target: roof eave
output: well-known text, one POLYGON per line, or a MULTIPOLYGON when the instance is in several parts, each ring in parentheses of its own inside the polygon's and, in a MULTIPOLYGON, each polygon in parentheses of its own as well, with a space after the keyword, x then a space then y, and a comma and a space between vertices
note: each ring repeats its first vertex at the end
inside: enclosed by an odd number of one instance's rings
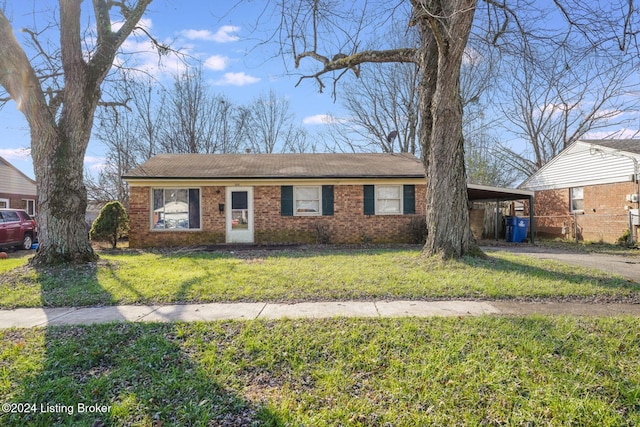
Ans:
POLYGON ((246 180, 254 180, 258 181, 265 180, 303 180, 307 179, 311 180, 320 179, 334 179, 338 180, 347 179, 416 179, 425 178, 425 174, 405 174, 401 175, 314 175, 268 176, 234 176, 226 177, 204 176, 122 176, 121 178, 128 181, 131 180, 213 180, 217 181, 246 180))

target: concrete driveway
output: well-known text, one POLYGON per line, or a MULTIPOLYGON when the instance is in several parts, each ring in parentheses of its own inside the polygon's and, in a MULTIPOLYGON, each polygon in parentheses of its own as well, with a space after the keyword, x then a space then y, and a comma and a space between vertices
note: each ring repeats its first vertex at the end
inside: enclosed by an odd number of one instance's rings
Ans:
POLYGON ((564 263, 587 267, 597 269, 640 283, 640 252, 635 256, 611 255, 592 253, 584 253, 552 248, 547 248, 528 245, 506 245, 502 246, 485 246, 481 249, 487 253, 503 251, 524 255, 540 259, 549 259, 564 263))

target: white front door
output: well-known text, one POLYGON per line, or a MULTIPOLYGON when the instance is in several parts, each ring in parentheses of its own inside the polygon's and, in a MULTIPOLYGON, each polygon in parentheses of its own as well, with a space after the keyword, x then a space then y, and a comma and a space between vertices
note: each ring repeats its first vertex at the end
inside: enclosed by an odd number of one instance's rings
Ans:
POLYGON ((226 243, 254 243, 253 218, 253 187, 226 187, 226 243))

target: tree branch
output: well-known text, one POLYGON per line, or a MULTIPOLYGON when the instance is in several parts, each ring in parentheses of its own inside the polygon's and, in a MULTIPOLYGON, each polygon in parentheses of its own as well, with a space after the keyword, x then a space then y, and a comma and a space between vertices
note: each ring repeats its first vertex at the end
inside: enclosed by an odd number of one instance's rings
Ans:
MULTIPOLYGON (((60 40, 62 60, 62 65, 65 75, 71 75, 77 67, 86 67, 82 50, 80 30, 80 0, 69 0, 60 3, 60 40)), ((66 82, 67 86, 70 83, 66 82)))
MULTIPOLYGON (((99 35, 102 34, 103 38, 98 38, 95 54, 91 59, 89 65, 94 72, 92 78, 101 81, 111 67, 117 50, 136 27, 146 8, 152 0, 139 0, 133 9, 126 9, 125 21, 120 29, 115 34, 111 30, 110 19, 97 18, 97 24, 104 27, 97 29, 99 35)), ((125 6, 118 2, 113 2, 105 3, 104 0, 93 0, 94 5, 95 15, 108 16, 108 11, 111 6, 125 6)))
MULTIPOLYGON (((321 77, 326 74, 333 71, 349 69, 353 70, 357 77, 359 74, 359 65, 366 63, 417 63, 417 49, 413 48, 399 48, 401 49, 385 50, 381 51, 375 50, 358 52, 351 55, 347 55, 339 54, 335 55, 333 60, 329 60, 327 57, 320 55, 313 51, 303 52, 296 57, 296 67, 298 67, 302 58, 311 58, 323 64, 324 68, 314 74, 302 76, 296 84, 296 88, 304 79, 315 78, 318 82, 321 93, 325 86, 321 81, 321 77)), ((340 79, 346 73, 342 73, 334 79, 334 82, 340 79)))
POLYGON ((17 104, 17 108, 24 114, 31 124, 33 119, 47 121, 41 117, 35 118, 45 112, 46 102, 42 92, 40 83, 26 55, 15 38, 11 25, 0 8, 0 71, 0 84, 17 104))

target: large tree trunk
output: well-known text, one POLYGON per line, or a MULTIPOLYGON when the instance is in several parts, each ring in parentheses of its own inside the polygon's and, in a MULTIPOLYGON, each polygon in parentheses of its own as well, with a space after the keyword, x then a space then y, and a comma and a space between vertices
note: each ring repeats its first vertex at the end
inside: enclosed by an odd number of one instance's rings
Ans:
MULTIPOLYGON (((52 154, 33 152, 34 166, 38 188, 39 213, 37 217, 40 245, 33 260, 34 264, 55 264, 67 262, 79 263, 95 261, 97 257, 94 253, 90 244, 85 223, 85 215, 87 203, 87 195, 83 180, 83 163, 86 144, 81 141, 72 142, 72 137, 59 132, 49 137, 44 144, 52 154)), ((43 138, 34 133, 33 138, 43 138)))
POLYGON ((442 6, 433 10, 433 4, 426 6, 422 0, 414 4, 423 38, 423 47, 421 51, 421 68, 423 76, 420 88, 423 123, 420 136, 427 179, 427 239, 423 252, 429 256, 436 255, 447 259, 477 252, 477 245, 470 231, 468 199, 464 158, 464 143, 462 131, 462 106, 459 81, 461 62, 473 19, 476 0, 442 0, 442 6), (428 6, 430 13, 423 13, 428 6))

